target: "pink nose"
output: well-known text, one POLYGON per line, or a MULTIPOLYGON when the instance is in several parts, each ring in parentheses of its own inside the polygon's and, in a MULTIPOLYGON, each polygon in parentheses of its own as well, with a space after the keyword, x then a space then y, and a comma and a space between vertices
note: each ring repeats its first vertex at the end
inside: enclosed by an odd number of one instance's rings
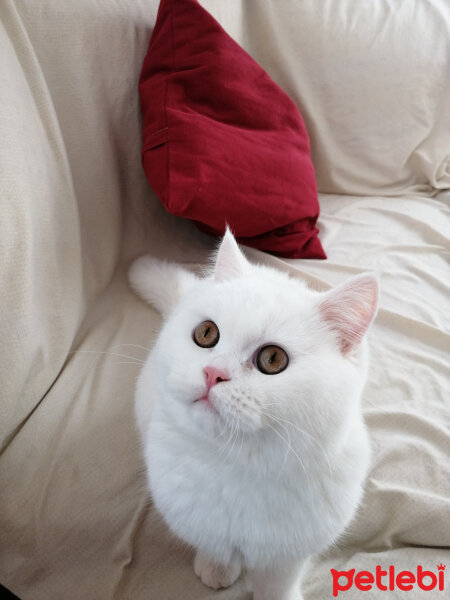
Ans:
POLYGON ((224 381, 228 381, 230 378, 228 374, 225 370, 220 369, 210 366, 206 366, 203 370, 205 374, 208 391, 215 385, 219 383, 224 381))

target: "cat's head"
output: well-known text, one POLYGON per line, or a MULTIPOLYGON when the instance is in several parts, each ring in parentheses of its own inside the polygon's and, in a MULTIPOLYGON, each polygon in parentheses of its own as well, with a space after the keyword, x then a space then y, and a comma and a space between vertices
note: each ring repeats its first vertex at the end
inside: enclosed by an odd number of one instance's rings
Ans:
POLYGON ((351 412, 358 409, 359 398, 365 379, 364 337, 376 314, 378 294, 377 279, 371 275, 358 276, 329 292, 321 293, 309 290, 303 282, 275 269, 248 263, 231 234, 227 231, 217 253, 211 273, 207 278, 195 280, 167 317, 152 355, 153 376, 157 376, 160 401, 171 414, 193 432, 209 436, 218 436, 224 431, 239 431, 248 436, 254 436, 267 429, 288 422, 314 436, 331 436, 351 418, 351 412))

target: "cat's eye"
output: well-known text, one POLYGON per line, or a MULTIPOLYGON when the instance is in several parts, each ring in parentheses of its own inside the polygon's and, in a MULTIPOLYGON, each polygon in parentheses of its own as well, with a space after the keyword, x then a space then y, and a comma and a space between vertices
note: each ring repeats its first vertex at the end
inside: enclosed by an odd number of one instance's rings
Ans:
POLYGON ((213 321, 207 320, 199 324, 195 329, 193 333, 193 339, 195 343, 199 346, 203 348, 209 348, 213 347, 218 343, 220 336, 219 330, 216 324, 213 321))
POLYGON ((260 372, 264 374, 271 375, 278 374, 285 370, 289 363, 289 358, 286 352, 281 348, 275 345, 268 345, 261 348, 258 352, 256 358, 256 365, 260 372))

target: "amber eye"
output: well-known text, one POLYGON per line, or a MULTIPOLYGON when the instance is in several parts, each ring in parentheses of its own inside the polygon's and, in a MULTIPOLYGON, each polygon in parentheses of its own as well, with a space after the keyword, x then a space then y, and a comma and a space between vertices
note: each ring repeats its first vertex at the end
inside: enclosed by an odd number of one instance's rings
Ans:
POLYGON ((195 343, 199 346, 203 348, 210 348, 214 346, 218 343, 220 336, 219 330, 216 324, 213 321, 207 320, 198 325, 195 329, 193 333, 193 338, 195 343))
POLYGON ((289 362, 289 358, 286 352, 281 348, 275 345, 267 345, 260 349, 256 357, 256 367, 264 374, 273 375, 278 374, 285 370, 289 362))

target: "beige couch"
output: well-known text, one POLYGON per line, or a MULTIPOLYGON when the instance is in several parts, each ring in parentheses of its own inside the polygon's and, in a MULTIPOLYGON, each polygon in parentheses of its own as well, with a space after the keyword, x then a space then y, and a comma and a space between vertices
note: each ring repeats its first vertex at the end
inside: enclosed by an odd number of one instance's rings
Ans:
MULTIPOLYGON (((204 587, 192 573, 192 552, 171 539, 148 499, 133 418, 133 389, 141 363, 160 325, 160 317, 127 289, 126 269, 133 256, 146 251, 180 262, 202 265, 213 242, 190 224, 166 214, 147 184, 140 167, 140 133, 137 80, 157 10, 157 0, 1 0, 0 15, 0 581, 24 600, 163 600, 250 599, 245 577, 227 591, 215 592, 204 587)), ((376 564, 414 571, 419 564, 435 572, 437 563, 450 563, 450 522, 449 274, 448 264, 450 177, 450 8, 448 0, 373 1, 201 0, 228 32, 258 60, 301 107, 310 133, 321 201, 320 235, 329 258, 326 262, 282 260, 251 250, 248 257, 285 269, 322 290, 364 270, 378 270, 382 285, 381 308, 371 336, 372 368, 363 404, 372 439, 373 462, 364 503, 342 543, 312 562, 304 579, 305 600, 332 599, 330 568, 375 571, 376 564)), ((406 592, 373 590, 367 598, 403 598, 406 592)), ((406 598, 441 598, 446 594, 415 589, 406 598)), ((362 597, 355 586, 338 596, 350 600, 362 597)))

